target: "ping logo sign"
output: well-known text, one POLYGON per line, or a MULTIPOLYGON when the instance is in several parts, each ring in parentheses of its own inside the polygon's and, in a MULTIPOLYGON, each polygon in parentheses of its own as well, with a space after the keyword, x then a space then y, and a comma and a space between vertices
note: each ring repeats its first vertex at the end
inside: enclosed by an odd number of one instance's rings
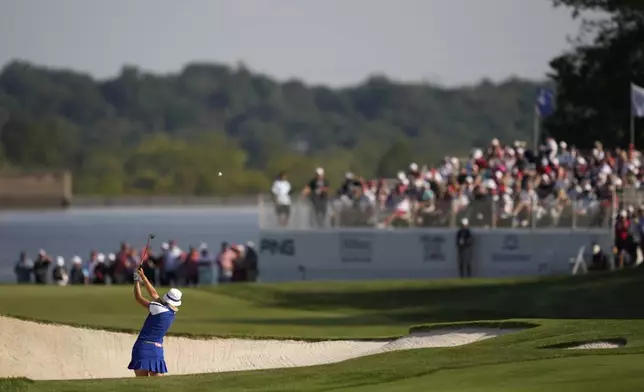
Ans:
POLYGON ((268 253, 272 255, 295 256, 296 251, 295 248, 295 244, 293 239, 280 239, 262 238, 260 244, 260 253, 263 254, 268 253))

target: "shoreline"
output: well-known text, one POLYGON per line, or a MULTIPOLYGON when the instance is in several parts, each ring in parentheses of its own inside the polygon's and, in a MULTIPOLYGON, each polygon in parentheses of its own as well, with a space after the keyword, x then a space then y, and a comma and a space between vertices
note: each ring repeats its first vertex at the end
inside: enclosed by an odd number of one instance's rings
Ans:
POLYGON ((50 200, 26 200, 0 205, 0 211, 31 211, 42 210, 59 211, 71 209, 116 208, 126 208, 130 207, 143 208, 177 207, 182 208, 201 208, 208 207, 217 208, 230 207, 257 208, 260 204, 260 195, 239 195, 230 197, 194 196, 81 196, 75 196, 68 202, 64 203, 50 200))
POLYGON ((258 205, 259 196, 255 195, 244 196, 240 195, 231 197, 195 196, 117 196, 113 197, 107 196, 74 196, 70 203, 70 207, 74 208, 83 207, 116 207, 139 206, 239 206, 241 207, 258 205))

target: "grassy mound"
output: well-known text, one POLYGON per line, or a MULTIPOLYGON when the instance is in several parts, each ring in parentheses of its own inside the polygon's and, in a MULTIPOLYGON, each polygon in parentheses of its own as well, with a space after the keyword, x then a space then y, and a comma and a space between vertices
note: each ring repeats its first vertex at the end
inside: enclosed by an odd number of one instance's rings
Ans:
MULTIPOLYGON (((504 328, 533 327, 522 332, 457 348, 415 350, 382 354, 321 367, 170 377, 159 380, 115 380, 52 382, 4 381, 0 386, 22 391, 136 391, 152 389, 156 391, 324 391, 328 390, 373 391, 422 391, 429 385, 440 391, 536 391, 546 389, 571 391, 604 388, 620 391, 644 383, 644 376, 634 369, 644 358, 644 312, 639 299, 644 272, 627 271, 608 275, 538 280, 484 280, 431 282, 419 281, 326 283, 305 283, 274 285, 245 285, 185 290, 183 305, 172 333, 200 337, 215 336, 296 338, 300 339, 377 338, 400 336, 412 331, 442 327, 483 326, 504 328), (607 336, 619 336, 628 341, 627 347, 600 353, 539 349, 572 341, 593 341, 607 336)), ((0 286, 0 313, 21 318, 131 332, 138 331, 144 316, 127 287, 36 287, 0 286)))

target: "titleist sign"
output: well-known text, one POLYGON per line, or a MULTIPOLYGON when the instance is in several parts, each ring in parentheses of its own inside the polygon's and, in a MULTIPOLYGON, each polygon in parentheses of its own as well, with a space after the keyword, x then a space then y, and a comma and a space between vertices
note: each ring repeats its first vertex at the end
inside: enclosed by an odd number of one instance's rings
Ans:
POLYGON ((373 236, 368 234, 355 234, 341 233, 339 236, 339 243, 340 247, 339 251, 341 260, 344 263, 371 263, 373 254, 373 236))

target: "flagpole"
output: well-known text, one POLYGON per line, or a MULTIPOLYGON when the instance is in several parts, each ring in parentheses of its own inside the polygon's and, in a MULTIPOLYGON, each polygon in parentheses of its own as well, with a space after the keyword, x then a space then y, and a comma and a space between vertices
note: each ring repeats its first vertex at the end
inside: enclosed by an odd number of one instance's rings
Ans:
POLYGON ((535 108, 534 118, 533 131, 533 150, 534 154, 537 154, 538 146, 538 142, 540 134, 541 119, 538 110, 538 108, 535 108))
POLYGON ((630 138, 629 153, 632 153, 634 151, 635 133, 635 117, 633 101, 633 86, 631 82, 631 84, 629 94, 630 100, 629 98, 630 108, 630 138))

